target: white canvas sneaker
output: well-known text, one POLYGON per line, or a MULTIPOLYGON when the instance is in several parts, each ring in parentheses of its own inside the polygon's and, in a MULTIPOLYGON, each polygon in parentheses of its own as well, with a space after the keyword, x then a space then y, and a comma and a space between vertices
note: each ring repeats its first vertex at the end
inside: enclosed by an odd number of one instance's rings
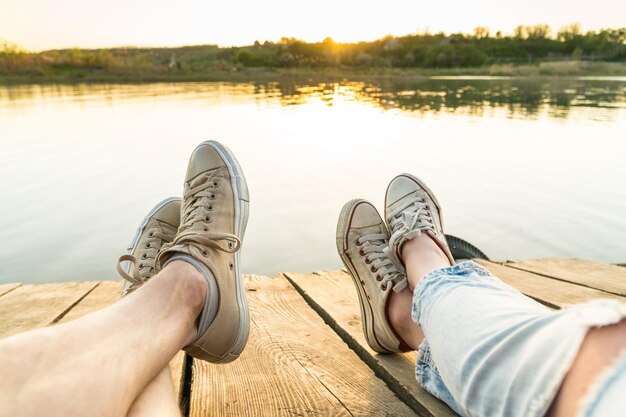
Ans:
POLYGON ((162 246, 173 240, 180 222, 181 199, 172 197, 160 202, 147 214, 139 226, 125 254, 120 257, 116 266, 119 274, 125 279, 122 291, 122 297, 137 289, 156 274, 155 263, 157 255, 162 246))
POLYGON ((382 353, 402 352, 412 350, 400 337, 394 330, 389 321, 387 313, 390 293, 393 289, 396 293, 406 287, 406 276, 385 256, 384 249, 388 246, 389 233, 383 220, 373 205, 365 200, 357 199, 349 202, 344 206, 339 217, 336 236, 337 249, 342 260, 349 272, 357 289, 360 305, 363 329, 366 340, 373 350, 382 353))
POLYGON ((400 174, 391 181, 387 189, 385 200, 385 216, 391 235, 389 242, 389 248, 386 252, 390 260, 400 269, 404 269, 404 264, 401 258, 401 248, 404 243, 424 233, 436 243, 446 256, 452 265, 456 264, 447 243, 443 229, 443 223, 441 213, 441 206, 431 190, 421 180, 410 174, 400 174))

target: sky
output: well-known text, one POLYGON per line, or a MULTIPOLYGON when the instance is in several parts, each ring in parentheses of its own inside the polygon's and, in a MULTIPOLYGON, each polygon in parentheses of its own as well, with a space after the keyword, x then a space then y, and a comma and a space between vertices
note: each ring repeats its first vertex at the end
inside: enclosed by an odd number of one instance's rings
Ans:
POLYGON ((30 50, 78 47, 90 48, 120 46, 175 46, 199 44, 217 44, 221 46, 248 45, 257 40, 278 41, 282 36, 294 37, 308 41, 318 41, 331 36, 336 42, 348 42, 377 39, 388 34, 401 35, 418 32, 462 32, 471 33, 476 26, 487 26, 494 32, 511 33, 516 25, 549 24, 554 31, 565 25, 578 22, 584 31, 607 27, 616 28, 626 26, 626 9, 622 0, 472 0, 425 1, 421 0, 314 0, 215 1, 201 0, 0 0, 0 40, 11 42, 30 50))

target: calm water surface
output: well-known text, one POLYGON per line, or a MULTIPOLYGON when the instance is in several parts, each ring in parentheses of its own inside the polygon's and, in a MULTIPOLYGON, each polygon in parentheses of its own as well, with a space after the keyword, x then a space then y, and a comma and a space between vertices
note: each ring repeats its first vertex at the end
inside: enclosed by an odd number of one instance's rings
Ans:
POLYGON ((478 79, 441 78, 424 81, 349 82, 213 83, 148 84, 140 85, 0 86, 0 282, 37 282, 116 278, 114 265, 146 212, 163 197, 180 194, 188 156, 200 141, 218 138, 235 152, 245 171, 251 191, 251 214, 243 249, 243 271, 271 275, 281 271, 309 271, 341 267, 334 245, 335 222, 344 201, 363 196, 381 209, 386 185, 398 173, 411 172, 427 181, 445 207, 446 231, 470 241, 493 258, 579 257, 608 262, 626 262, 626 78, 552 80, 478 79))

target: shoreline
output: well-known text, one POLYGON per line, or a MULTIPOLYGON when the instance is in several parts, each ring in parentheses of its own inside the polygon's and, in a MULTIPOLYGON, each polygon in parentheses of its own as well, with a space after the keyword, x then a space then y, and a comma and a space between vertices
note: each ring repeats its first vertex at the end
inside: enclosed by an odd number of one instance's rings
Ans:
POLYGON ((626 64, 620 63, 567 61, 556 63, 546 62, 535 65, 494 65, 481 67, 433 69, 417 68, 375 68, 361 69, 339 68, 283 68, 277 69, 253 68, 236 71, 224 71, 212 70, 204 72, 142 72, 126 71, 116 72, 88 69, 79 69, 53 74, 0 74, 0 85, 35 84, 121 83, 201 82, 277 82, 284 80, 311 82, 331 82, 369 80, 393 80, 418 82, 432 79, 452 77, 456 78, 513 79, 563 79, 585 77, 626 77, 626 64))

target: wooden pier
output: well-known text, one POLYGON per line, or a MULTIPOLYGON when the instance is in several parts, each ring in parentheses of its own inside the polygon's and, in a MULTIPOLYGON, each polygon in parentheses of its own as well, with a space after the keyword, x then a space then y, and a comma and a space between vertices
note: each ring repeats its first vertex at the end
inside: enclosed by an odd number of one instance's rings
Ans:
MULTIPOLYGON (((272 278, 254 275, 246 276, 246 286, 251 315, 250 341, 239 360, 227 365, 213 365, 187 357, 181 351, 170 364, 183 416, 372 416, 457 416, 449 408, 420 388, 414 378, 415 353, 384 355, 373 352, 363 338, 357 296, 351 278, 343 271, 309 273, 284 273, 272 278)), ((543 259, 505 262, 478 261, 501 279, 536 300, 554 309, 600 297, 626 300, 626 268, 574 259, 543 259)), ((36 328, 66 322, 115 302, 119 296, 121 283, 117 281, 90 281, 58 284, 0 284, 0 337, 36 328)))

